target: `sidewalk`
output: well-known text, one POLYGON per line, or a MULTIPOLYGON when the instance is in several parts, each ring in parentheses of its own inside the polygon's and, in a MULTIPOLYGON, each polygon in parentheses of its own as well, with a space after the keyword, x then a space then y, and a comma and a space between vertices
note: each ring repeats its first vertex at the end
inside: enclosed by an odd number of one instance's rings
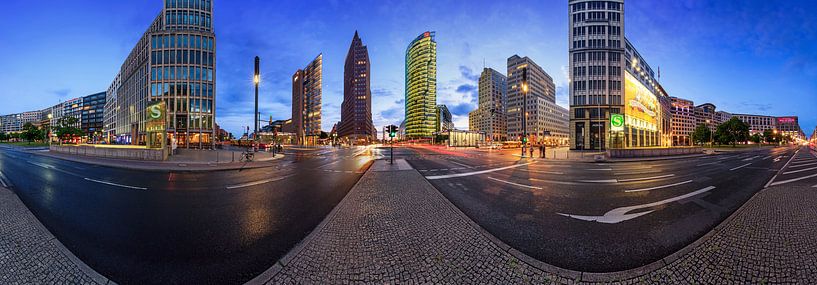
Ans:
POLYGON ((106 278, 91 269, 69 251, 44 227, 11 190, 0 187, 0 284, 114 284, 106 278))
MULTIPOLYGON (((135 160, 113 159, 88 156, 82 156, 51 152, 30 152, 34 154, 65 160, 83 163, 119 168, 148 171, 211 171, 261 168, 275 165, 274 160, 283 158, 284 154, 276 154, 275 158, 269 157, 262 157, 260 161, 256 161, 247 163, 241 162, 218 162, 214 161, 198 162, 191 158, 183 156, 177 159, 170 159, 167 161, 145 161, 135 160)), ((221 154, 224 159, 231 159, 225 154, 221 154)), ((239 152, 236 156, 236 161, 238 158, 239 152)))
POLYGON ((756 283, 790 283, 817 284, 817 207, 817 191, 811 188, 773 187, 761 191, 711 232, 678 252, 651 264, 631 270, 611 273, 585 273, 557 268, 524 255, 495 238, 472 221, 445 198, 415 170, 399 170, 382 164, 387 162, 379 159, 372 168, 384 171, 368 171, 343 200, 311 234, 271 268, 247 284, 309 283, 330 284, 365 283, 454 283, 458 284, 583 283, 648 283, 659 284, 676 283, 735 284, 756 283))

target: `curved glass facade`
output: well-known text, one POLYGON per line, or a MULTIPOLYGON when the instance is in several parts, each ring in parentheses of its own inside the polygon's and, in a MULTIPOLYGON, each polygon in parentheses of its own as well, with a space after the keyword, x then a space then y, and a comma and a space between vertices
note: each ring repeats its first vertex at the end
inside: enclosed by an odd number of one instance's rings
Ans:
POLYGON ((108 92, 108 106, 116 108, 106 114, 106 133, 113 139, 134 144, 146 144, 145 124, 146 118, 145 109, 151 102, 164 101, 168 115, 165 124, 168 137, 173 139, 179 147, 194 148, 212 148, 214 136, 216 59, 216 38, 212 30, 212 0, 165 0, 162 12, 156 18, 127 59, 108 92))
POLYGON ((405 100, 405 133, 408 138, 427 138, 432 136, 436 128, 436 75, 437 71, 436 64, 436 44, 434 32, 425 32, 412 41, 406 51, 405 100))

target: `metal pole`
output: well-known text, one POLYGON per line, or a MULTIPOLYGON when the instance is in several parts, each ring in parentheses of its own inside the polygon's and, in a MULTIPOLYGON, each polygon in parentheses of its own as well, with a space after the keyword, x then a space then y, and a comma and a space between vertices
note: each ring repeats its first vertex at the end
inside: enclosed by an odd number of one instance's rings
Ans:
POLYGON ((254 131, 253 135, 254 141, 258 141, 258 132, 259 126, 258 119, 259 121, 258 114, 259 114, 258 109, 258 93, 260 78, 260 57, 256 56, 254 63, 254 76, 255 98, 254 121, 254 131))
POLYGON ((528 88, 527 83, 527 66, 522 71, 522 88, 523 93, 522 114, 522 124, 523 134, 522 143, 523 141, 522 148, 521 158, 525 158, 525 147, 527 135, 526 120, 526 114, 527 92, 528 88))
POLYGON ((391 141, 390 152, 390 164, 393 164, 393 150, 394 140, 392 137, 391 141))

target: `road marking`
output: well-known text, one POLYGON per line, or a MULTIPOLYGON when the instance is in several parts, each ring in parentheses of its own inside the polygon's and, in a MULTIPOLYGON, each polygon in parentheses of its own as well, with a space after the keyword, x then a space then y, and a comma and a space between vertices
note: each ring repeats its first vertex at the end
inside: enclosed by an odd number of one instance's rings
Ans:
POLYGON ((448 161, 454 164, 468 168, 472 168, 473 167, 462 163, 459 163, 459 162, 452 160, 450 160, 448 161))
POLYGON ((812 188, 817 188, 817 185, 813 185, 815 186, 812 186, 812 188))
POLYGON ((35 162, 29 162, 32 164, 43 168, 50 169, 55 169, 55 167, 51 165, 35 162))
POLYGON ((817 169, 817 167, 813 167, 804 169, 796 170, 785 172, 783 173, 784 175, 796 173, 807 171, 813 170, 817 169))
POLYGON ((84 180, 108 185, 126 188, 140 190, 147 190, 147 188, 141 187, 132 186, 119 184, 111 182, 99 180, 97 180, 89 178, 84 178, 84 180))
POLYGON ((612 171, 612 169, 610 168, 601 168, 599 169, 587 169, 585 170, 594 171, 612 171))
POLYGON ((595 221, 595 222, 612 224, 636 218, 653 212, 656 210, 652 210, 631 214, 627 214, 628 212, 636 210, 650 208, 681 200, 707 192, 715 188, 713 185, 705 188, 679 196, 652 203, 640 205, 616 208, 606 213, 602 216, 587 216, 558 213, 556 214, 576 219, 587 221, 595 221))
POLYGON ((520 187, 542 190, 544 188, 532 186, 520 184, 508 181, 495 178, 491 177, 488 177, 488 179, 512 185, 520 187))
POLYGON ((766 160, 770 158, 772 158, 772 156, 767 156, 765 157, 761 160, 766 160))
POLYGON ((792 166, 800 165, 805 164, 812 163, 815 161, 813 160, 803 160, 799 161, 792 161, 792 166))
POLYGON ((534 181, 546 183, 556 184, 567 185, 582 185, 579 183, 573 182, 557 181, 549 180, 545 180, 534 178, 529 178, 529 180, 534 181))
POLYGON ((276 178, 268 179, 252 182, 236 185, 228 186, 225 188, 230 189, 234 189, 253 186, 259 185, 263 184, 282 180, 292 176, 294 176, 294 174, 290 174, 292 175, 288 175, 276 178))
POLYGON ((543 171, 537 170, 533 170, 529 169, 528 172, 536 173, 547 174, 562 175, 565 173, 561 172, 543 171))
POLYGON ((741 161, 750 161, 754 159, 760 157, 758 156, 754 156, 752 157, 746 158, 741 161))
POLYGON ((677 186, 690 183, 694 181, 693 180, 689 180, 687 181, 682 182, 666 185, 653 187, 640 189, 630 190, 625 190, 624 192, 630 193, 635 192, 639 192, 648 191, 666 188, 677 186))
POLYGON ((716 164, 722 163, 719 161, 715 161, 717 162, 712 162, 708 163, 698 164, 697 167, 716 164))
POLYGON ((622 182, 626 182, 639 181, 648 180, 659 179, 663 178, 672 177, 676 175, 674 174, 667 174, 669 175, 665 175, 650 177, 642 178, 624 179, 620 179, 617 181, 622 182))
POLYGON ((751 165, 751 163, 747 163, 747 164, 740 166, 730 169, 730 171, 732 171, 746 167, 750 165, 751 165))
POLYGON ((793 165, 789 168, 796 168, 808 166, 817 165, 817 162, 813 163, 811 163, 795 165, 793 165))
POLYGON ((4 188, 8 188, 10 184, 10 182, 7 182, 7 178, 0 170, 0 183, 4 188))
MULTIPOLYGON (((798 153, 799 153, 800 149, 799 149, 795 151, 795 152, 792 156, 787 162, 781 169, 786 169, 791 162, 798 153)), ((773 176, 772 179, 769 180, 764 187, 764 189, 770 187, 775 180, 779 175, 780 174, 779 172, 773 176)), ((782 156, 781 156, 777 158, 776 157, 775 162, 777 162, 782 156)))
POLYGON ((610 179, 608 180, 578 180, 578 182, 589 183, 616 183, 619 181, 615 179, 610 179))
POLYGON ((770 184, 771 186, 775 186, 789 183, 798 181, 815 177, 817 177, 817 174, 813 174, 813 175, 806 176, 798 178, 791 179, 783 181, 775 182, 770 184))
POLYGON ((531 163, 520 164, 503 167, 498 168, 479 171, 470 172, 453 174, 446 175, 432 176, 427 176, 426 179, 430 180, 443 179, 469 176, 487 173, 499 171, 519 167, 529 165, 536 162, 529 162, 531 163))

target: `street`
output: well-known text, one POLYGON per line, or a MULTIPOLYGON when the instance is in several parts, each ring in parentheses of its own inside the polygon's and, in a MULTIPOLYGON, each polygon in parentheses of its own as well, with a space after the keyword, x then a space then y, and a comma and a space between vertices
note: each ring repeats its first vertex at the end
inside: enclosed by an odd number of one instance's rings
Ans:
POLYGON ((123 284, 214 283, 243 283, 253 278, 271 266, 314 228, 346 194, 371 164, 373 152, 367 148, 346 148, 342 149, 288 150, 274 167, 230 171, 190 172, 134 171, 71 162, 11 149, 0 149, 0 175, 43 224, 72 252, 91 267, 111 279, 123 284))
MULTIPOLYGON (((519 159, 517 151, 448 150, 443 147, 403 147, 395 153, 404 158, 452 202, 478 224, 512 247, 543 262, 567 269, 588 272, 607 272, 631 269, 648 264, 672 254, 707 233, 766 185, 791 158, 797 148, 765 148, 743 152, 668 160, 635 162, 596 163, 572 161, 519 159)), ((804 156, 800 165, 817 162, 807 160, 804 156)))

